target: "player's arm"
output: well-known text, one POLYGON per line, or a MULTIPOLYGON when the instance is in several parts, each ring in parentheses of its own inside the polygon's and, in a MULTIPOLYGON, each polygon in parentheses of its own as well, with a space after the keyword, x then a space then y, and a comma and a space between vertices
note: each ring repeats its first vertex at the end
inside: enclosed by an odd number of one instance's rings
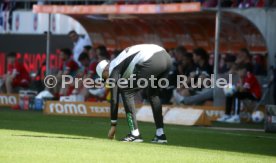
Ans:
POLYGON ((118 114, 119 95, 119 89, 116 82, 117 82, 120 76, 120 74, 118 70, 113 70, 113 71, 109 78, 112 80, 113 84, 116 84, 111 86, 113 86, 114 87, 110 88, 111 93, 111 97, 110 101, 111 105, 110 109, 111 119, 111 127, 108 133, 108 138, 110 139, 114 139, 115 137, 116 129, 118 114))
POLYGON ((118 115, 119 93, 119 89, 116 82, 117 82, 120 76, 120 74, 118 70, 119 69, 115 69, 115 71, 114 69, 110 77, 113 83, 114 80, 114 85, 111 86, 115 86, 114 87, 110 89, 111 93, 111 99, 110 101, 111 105, 110 109, 111 117, 111 124, 112 126, 116 126, 117 122, 118 115))

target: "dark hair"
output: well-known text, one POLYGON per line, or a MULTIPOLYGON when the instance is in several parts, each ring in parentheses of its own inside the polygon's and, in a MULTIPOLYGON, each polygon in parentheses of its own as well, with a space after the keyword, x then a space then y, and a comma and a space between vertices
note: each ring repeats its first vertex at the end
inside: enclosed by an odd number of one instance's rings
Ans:
POLYGON ((7 58, 16 58, 16 54, 17 56, 16 52, 11 52, 7 54, 7 58))
POLYGON ((248 64, 238 64, 236 68, 238 69, 236 70, 240 70, 247 69, 245 70, 249 71, 249 67, 248 64))
POLYGON ((236 58, 236 56, 229 54, 227 54, 225 58, 225 62, 235 62, 236 58))
POLYGON ((209 58, 209 54, 207 53, 205 49, 201 48, 197 48, 193 50, 193 53, 198 56, 199 56, 206 62, 208 62, 209 58))
POLYGON ((69 57, 72 55, 72 51, 68 48, 64 48, 60 50, 62 52, 69 57))
POLYGON ((78 33, 74 30, 72 30, 68 32, 68 35, 75 34, 76 34, 78 33))
POLYGON ((91 47, 93 46, 87 45, 83 47, 85 50, 89 51, 89 50, 93 48, 91 47))
POLYGON ((115 51, 114 49, 113 55, 116 57, 123 51, 121 50, 116 49, 115 51))
POLYGON ((193 60, 193 54, 191 53, 186 53, 184 56, 190 60, 193 60))
POLYGON ((82 52, 79 57, 78 60, 79 61, 81 61, 85 59, 89 59, 89 57, 88 53, 84 52, 82 52))
POLYGON ((178 53, 179 53, 183 55, 185 55, 187 52, 186 48, 183 46, 179 46, 175 48, 175 52, 178 53))
POLYGON ((252 58, 252 57, 248 49, 246 48, 241 48, 240 51, 241 52, 245 53, 248 58, 252 58))
POLYGON ((105 46, 103 45, 99 45, 97 48, 98 51, 99 49, 99 55, 107 59, 109 59, 109 54, 105 46))
POLYGON ((107 50, 106 46, 102 45, 100 45, 96 48, 103 51, 107 51, 107 50))

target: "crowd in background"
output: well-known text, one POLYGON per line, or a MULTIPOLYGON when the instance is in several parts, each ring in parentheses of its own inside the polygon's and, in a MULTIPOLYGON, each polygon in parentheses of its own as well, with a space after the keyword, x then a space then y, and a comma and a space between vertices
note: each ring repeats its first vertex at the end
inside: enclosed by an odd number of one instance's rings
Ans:
MULTIPOLYGON (((110 91, 106 86, 96 87, 97 82, 85 83, 85 79, 97 79, 99 78, 96 72, 96 68, 98 63, 103 60, 112 60, 118 56, 123 49, 119 50, 108 50, 104 45, 94 46, 88 37, 79 35, 75 30, 68 32, 68 36, 75 46, 58 49, 57 54, 61 61, 60 67, 56 73, 52 73, 56 78, 57 84, 55 87, 48 89, 58 101, 62 97, 70 96, 81 97, 82 100, 94 102, 110 101, 111 96, 110 91), (77 83, 72 81, 78 81, 78 85, 77 83)), ((173 63, 167 77, 169 84, 166 88, 162 88, 159 93, 162 104, 191 105, 204 105, 213 100, 215 88, 211 86, 213 74, 213 57, 205 49, 200 47, 196 48, 191 51, 187 50, 184 46, 179 46, 173 49, 167 49, 172 59, 173 63), (185 85, 179 85, 179 75, 186 77, 185 81, 185 85), (201 82, 207 79, 206 82, 201 82)), ((227 75, 231 74, 238 76, 238 82, 233 84, 235 89, 230 93, 224 92, 226 97, 225 110, 225 115, 219 118, 217 121, 233 123, 240 123, 240 112, 241 100, 248 99, 254 101, 260 101, 262 97, 262 87, 256 75, 267 75, 267 70, 266 57, 259 54, 252 55, 247 48, 242 48, 235 54, 220 54, 219 63, 219 73, 227 75), (235 104, 233 109, 233 102, 235 104)), ((24 66, 24 63, 16 58, 16 53, 12 52, 7 55, 7 73, 2 77, 1 88, 2 92, 9 93, 17 93, 21 90, 29 90, 33 84, 32 77, 24 66)), ((148 103, 146 93, 142 90, 136 98, 136 103, 148 103)), ((43 78, 40 82, 45 82, 43 78)))
MULTIPOLYGON (((173 49, 167 49, 173 59, 174 64, 168 77, 170 84, 166 89, 163 89, 160 95, 163 103, 168 104, 174 103, 179 104, 186 104, 190 105, 199 104, 204 104, 205 102, 213 99, 213 89, 201 87, 199 88, 177 88, 177 75, 183 75, 187 76, 189 85, 192 78, 196 80, 206 78, 210 78, 213 73, 213 55, 208 53, 204 48, 197 48, 192 51, 187 51, 184 46, 180 46, 173 49)), ((117 56, 123 49, 109 51, 104 45, 93 47, 91 41, 86 37, 78 35, 75 31, 71 31, 68 35, 71 40, 74 44, 74 47, 61 48, 57 54, 60 58, 62 62, 61 66, 56 74, 54 74, 60 82, 62 75, 69 75, 75 78, 90 78, 97 79, 96 68, 97 63, 104 59, 111 60, 117 56)), ((266 62, 266 56, 259 54, 251 55, 247 49, 243 48, 236 54, 232 54, 228 53, 219 55, 219 73, 224 74, 233 74, 237 73, 239 65, 246 65, 248 71, 249 71, 256 75, 266 75, 266 71, 267 67, 266 62)), ((80 82, 78 89, 73 86, 75 85, 69 85, 64 88, 59 87, 61 83, 59 83, 52 91, 58 99, 61 96, 67 96, 71 94, 78 94, 83 96, 86 100, 97 101, 108 100, 109 96, 109 91, 105 88, 97 89, 93 88, 89 89, 83 87, 80 82)), ((23 71, 24 67, 15 60, 15 53, 12 53, 7 56, 9 62, 7 76, 15 76, 16 81, 12 81, 11 77, 6 77, 6 89, 9 94, 17 90, 16 87, 27 87, 30 80, 26 75, 27 71, 23 71), (17 78, 13 69, 22 72, 17 78)), ((146 99, 143 92, 141 92, 141 98, 146 99)))
MULTIPOLYGON (((218 0, 110 0, 100 1, 102 0, 94 1, 74 1, 52 2, 45 0, 39 0, 38 3, 41 4, 51 3, 58 4, 66 4, 70 5, 81 4, 155 4, 172 3, 191 2, 200 2, 205 7, 216 7, 218 3, 218 0)), ((224 7, 237 7, 241 8, 256 7, 269 7, 276 6, 276 2, 272 0, 221 0, 221 6, 224 7)))
MULTIPOLYGON (((218 0, 81 0, 77 1, 71 0, 64 1, 58 0, 40 0, 26 1, 4 0, 0 0, 0 13, 2 9, 3 10, 26 9, 31 9, 33 4, 46 5, 44 4, 63 5, 91 5, 112 4, 158 4, 171 3, 192 2, 198 2, 202 3, 203 7, 216 7, 218 3, 218 0)), ((276 1, 274 0, 221 0, 221 6, 224 7, 236 7, 240 8, 259 7, 275 7, 276 5, 276 1)))
MULTIPOLYGON (((193 78, 195 81, 199 79, 210 78, 213 73, 213 55, 208 54, 206 50, 202 48, 195 48, 190 54, 182 45, 170 51, 175 61, 173 71, 169 77, 170 77, 172 81, 176 81, 176 75, 184 75, 188 77, 188 83, 193 78)), ((266 75, 266 67, 265 56, 258 54, 254 55, 250 54, 249 49, 243 48, 236 54, 221 54, 219 60, 219 74, 238 74, 238 69, 239 71, 241 65, 246 66, 246 70, 251 73, 255 75, 266 75)), ((166 92, 161 95, 169 96, 164 98, 164 103, 168 103, 172 102, 170 96, 172 96, 175 103, 179 103, 191 105, 198 104, 202 104, 207 101, 213 99, 213 89, 208 87, 206 89, 203 84, 201 87, 196 89, 192 88, 187 89, 185 88, 181 88, 175 89, 176 85, 172 85, 171 90, 163 90, 166 92), (167 100, 170 99, 170 101, 167 100)))
MULTIPOLYGON (((0 0, 0 26, 3 26, 4 21, 8 22, 10 30, 12 27, 12 19, 13 11, 22 9, 27 10, 32 10, 32 6, 35 5, 100 5, 123 4, 167 4, 171 3, 192 2, 199 2, 201 3, 203 8, 213 8, 217 6, 218 4, 218 0, 81 0, 77 1, 71 0, 64 1, 58 0, 33 0, 29 1, 21 0, 0 0), (8 20, 4 20, 4 14, 6 18, 8 14, 8 20)), ((252 7, 265 8, 276 7, 276 0, 220 0, 221 7, 226 8, 248 8, 252 7)))
MULTIPOLYGON (((68 32, 68 36, 74 44, 74 47, 61 48, 56 52, 61 61, 60 67, 56 73, 52 73, 57 79, 57 85, 50 90, 57 100, 65 96, 77 95, 86 101, 90 101, 97 102, 110 100, 110 90, 106 87, 95 87, 95 83, 90 83, 84 83, 85 79, 97 79, 96 67, 99 62, 103 60, 111 60, 117 57, 123 49, 109 51, 104 45, 94 46, 87 36, 80 36, 75 30, 68 32), (72 77, 71 84, 63 85, 70 82, 68 76, 72 77), (80 82, 76 85, 75 78, 80 82), (87 89, 87 84, 91 87, 87 89), (68 77, 64 78, 65 74, 68 77)), ((196 48, 189 52, 184 46, 179 46, 173 49, 167 49, 173 61, 173 65, 167 77, 169 81, 169 85, 161 90, 160 94, 160 98, 163 104, 168 104, 201 105, 213 100, 214 91, 214 87, 211 87, 211 80, 207 83, 201 82, 205 79, 212 79, 213 71, 213 57, 203 48, 196 48), (179 85, 179 74, 187 78, 185 81, 186 85, 179 85)), ((237 91, 226 98, 226 112, 227 116, 223 117, 219 121, 240 122, 239 111, 233 116, 230 114, 233 100, 237 98, 239 100, 251 97, 250 99, 255 101, 260 100, 262 93, 262 89, 260 84, 255 75, 265 75, 267 67, 265 56, 255 54, 255 55, 250 54, 249 49, 243 48, 236 54, 220 54, 219 63, 219 72, 222 74, 230 74, 239 76, 239 81, 236 85, 237 91)), ((27 89, 34 85, 31 76, 24 66, 23 62, 16 59, 16 53, 12 52, 7 55, 7 72, 2 78, 2 83, 1 88, 7 93, 16 93, 20 90, 27 89)), ((147 103, 146 92, 141 91, 135 102, 147 103)))

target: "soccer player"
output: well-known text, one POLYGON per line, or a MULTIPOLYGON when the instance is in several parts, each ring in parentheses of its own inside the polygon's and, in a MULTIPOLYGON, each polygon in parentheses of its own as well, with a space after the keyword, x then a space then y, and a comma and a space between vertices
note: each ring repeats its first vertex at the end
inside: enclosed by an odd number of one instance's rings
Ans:
POLYGON ((152 85, 146 87, 147 91, 148 99, 151 105, 154 119, 156 127, 156 132, 155 136, 152 140, 152 142, 159 143, 167 143, 167 140, 163 130, 164 124, 163 125, 162 107, 161 102, 159 98, 159 88, 157 84, 158 79, 165 78, 170 70, 172 63, 171 57, 165 50, 165 49, 157 45, 151 44, 142 44, 138 45, 135 45, 127 48, 123 51, 114 59, 110 62, 104 60, 99 63, 96 68, 97 73, 99 77, 107 81, 109 79, 114 79, 115 82, 122 78, 129 79, 134 75, 136 80, 133 83, 133 87, 121 88, 118 87, 118 84, 115 84, 115 87, 111 88, 111 128, 108 134, 109 138, 113 139, 115 134, 117 122, 118 105, 119 93, 121 95, 126 113, 127 120, 129 128, 131 132, 126 137, 121 140, 127 142, 142 142, 143 140, 139 131, 136 118, 135 111, 135 104, 134 97, 141 88, 137 81, 142 78, 146 79, 148 80, 152 75, 156 78, 154 86, 157 87, 151 87, 152 85))

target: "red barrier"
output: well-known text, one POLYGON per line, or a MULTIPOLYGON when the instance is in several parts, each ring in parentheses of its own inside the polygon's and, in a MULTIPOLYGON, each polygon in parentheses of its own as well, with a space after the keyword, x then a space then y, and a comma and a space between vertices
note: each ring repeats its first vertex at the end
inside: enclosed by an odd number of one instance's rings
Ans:
MULTIPOLYGON (((36 73, 39 69, 41 72, 41 78, 44 78, 46 67, 41 65, 46 61, 46 54, 44 53, 41 54, 39 53, 34 54, 30 53, 17 53, 17 59, 19 60, 23 60, 24 65, 27 70, 29 73, 34 72, 36 73)), ((55 70, 59 69, 61 62, 59 58, 56 54, 50 54, 50 68, 51 70, 55 70)), ((4 75, 6 71, 6 54, 0 52, 0 76, 4 75)))

